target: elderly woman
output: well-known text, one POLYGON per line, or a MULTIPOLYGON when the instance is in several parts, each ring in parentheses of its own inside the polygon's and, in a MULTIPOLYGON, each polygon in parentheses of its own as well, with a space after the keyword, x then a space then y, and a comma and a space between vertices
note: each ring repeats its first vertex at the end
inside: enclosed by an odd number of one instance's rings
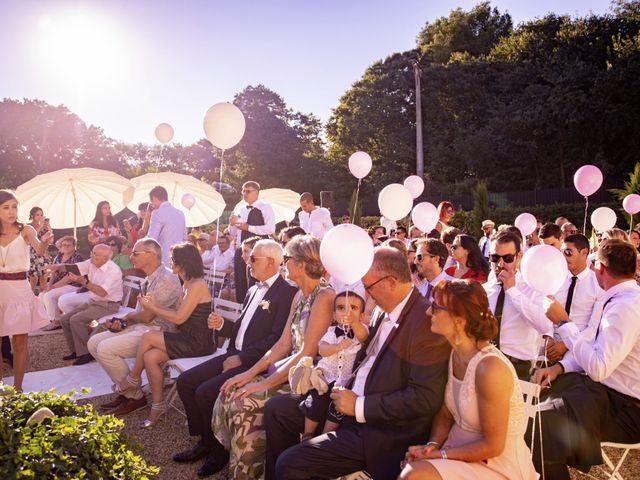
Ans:
POLYGON ((127 243, 123 241, 123 237, 117 236, 110 236, 105 240, 105 244, 111 248, 113 255, 111 260, 118 265, 123 272, 133 269, 133 265, 128 255, 122 254, 123 250, 127 243))
POLYGON ((142 370, 146 370, 153 401, 148 419, 144 421, 142 428, 148 428, 154 426, 162 415, 167 411, 163 396, 164 373, 160 365, 171 359, 202 356, 212 354, 215 350, 213 335, 208 326, 207 319, 211 311, 211 296, 206 282, 203 278, 204 272, 200 253, 194 245, 186 242, 172 246, 171 251, 171 262, 173 273, 179 275, 183 282, 183 292, 177 311, 166 309, 159 306, 152 295, 140 295, 139 301, 142 308, 177 326, 177 332, 149 331, 143 334, 131 372, 123 381, 113 386, 113 390, 120 394, 140 386, 142 370))
POLYGON ((531 460, 530 452, 523 438, 527 423, 522 395, 514 368, 510 362, 490 341, 498 331, 497 321, 490 310, 486 293, 479 283, 472 280, 440 281, 434 290, 434 299, 427 313, 432 316, 431 331, 447 338, 452 348, 449 364, 449 374, 445 392, 445 402, 434 418, 429 440, 426 444, 410 447, 406 455, 405 466, 398 479, 439 480, 443 479, 486 480, 494 479, 533 480, 538 478, 531 460))
POLYGON ((279 340, 252 368, 227 380, 214 407, 213 430, 221 444, 216 447, 201 470, 202 474, 210 475, 219 471, 230 461, 229 477, 236 479, 253 479, 262 477, 264 469, 264 456, 266 436, 263 424, 263 408, 268 399, 278 394, 289 393, 288 378, 289 369, 297 364, 303 356, 316 357, 319 343, 331 323, 335 294, 322 279, 324 269, 320 259, 320 240, 310 235, 299 235, 290 240, 285 247, 285 261, 287 268, 287 275, 301 290, 294 300, 290 317, 279 340), (276 370, 265 374, 268 368, 276 370))
MULTIPOLYGON (((64 270, 57 270, 51 276, 48 284, 38 297, 45 309, 51 321, 50 325, 46 326, 44 330, 54 330, 62 328, 58 320, 62 313, 58 307, 58 299, 63 295, 68 293, 75 292, 82 286, 78 283, 72 282, 64 270)), ((76 238, 72 236, 64 236, 56 242, 59 252, 53 260, 53 265, 66 264, 75 264, 83 261, 82 257, 76 249, 77 245, 76 238)))

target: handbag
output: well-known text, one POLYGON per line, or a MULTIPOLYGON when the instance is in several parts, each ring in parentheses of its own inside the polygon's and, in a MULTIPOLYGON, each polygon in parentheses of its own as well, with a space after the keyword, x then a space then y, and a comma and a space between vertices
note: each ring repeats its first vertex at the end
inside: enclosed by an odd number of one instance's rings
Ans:
POLYGON ((302 395, 307 394, 309 390, 316 389, 321 396, 328 391, 328 384, 321 369, 313 365, 313 361, 312 357, 306 356, 301 358, 297 365, 293 366, 289 371, 289 382, 292 393, 302 395))

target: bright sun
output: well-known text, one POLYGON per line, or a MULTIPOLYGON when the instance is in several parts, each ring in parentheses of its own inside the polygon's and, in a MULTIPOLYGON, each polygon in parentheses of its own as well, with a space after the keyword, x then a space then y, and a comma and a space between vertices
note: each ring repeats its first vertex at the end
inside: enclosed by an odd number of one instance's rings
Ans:
POLYGON ((85 87, 106 85, 122 75, 122 70, 125 66, 126 50, 123 39, 107 21, 97 17, 82 13, 71 13, 42 19, 39 24, 38 53, 40 63, 50 75, 54 75, 65 81, 75 82, 77 85, 85 87))

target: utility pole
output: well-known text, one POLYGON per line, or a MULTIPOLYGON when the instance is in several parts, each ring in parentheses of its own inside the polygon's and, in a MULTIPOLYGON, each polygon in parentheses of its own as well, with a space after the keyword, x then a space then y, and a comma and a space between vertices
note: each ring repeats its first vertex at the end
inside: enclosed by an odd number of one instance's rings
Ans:
POLYGON ((421 71, 418 60, 413 63, 414 70, 415 84, 416 124, 416 175, 424 179, 424 157, 423 144, 422 121, 421 94, 421 71))

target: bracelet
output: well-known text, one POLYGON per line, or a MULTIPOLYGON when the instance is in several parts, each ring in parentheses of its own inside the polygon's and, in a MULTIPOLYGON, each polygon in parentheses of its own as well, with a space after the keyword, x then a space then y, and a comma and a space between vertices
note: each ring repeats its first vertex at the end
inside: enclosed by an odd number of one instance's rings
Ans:
POLYGON ((430 442, 427 442, 426 446, 430 446, 432 445, 438 447, 440 447, 440 442, 432 441, 428 441, 430 442))
POLYGON ((447 456, 446 449, 440 449, 441 458, 445 460, 449 459, 448 458, 447 456))

